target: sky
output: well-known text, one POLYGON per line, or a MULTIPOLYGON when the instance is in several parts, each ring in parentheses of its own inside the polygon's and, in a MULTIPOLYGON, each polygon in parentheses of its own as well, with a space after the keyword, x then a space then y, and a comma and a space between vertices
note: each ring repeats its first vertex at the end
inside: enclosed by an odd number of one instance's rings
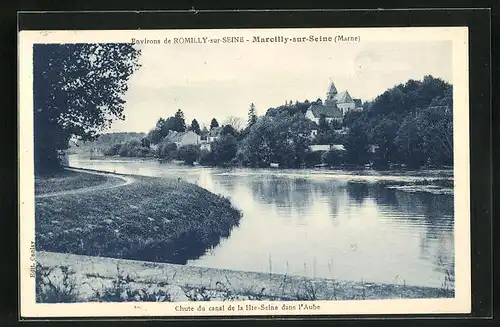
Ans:
POLYGON ((124 112, 126 120, 114 122, 109 132, 146 132, 153 128, 159 118, 173 116, 178 108, 183 111, 188 125, 194 117, 202 125, 208 126, 214 116, 221 124, 230 116, 242 117, 245 121, 250 104, 254 102, 258 115, 263 115, 269 107, 276 107, 287 101, 324 99, 330 82, 334 82, 339 92, 347 90, 351 96, 365 101, 370 100, 395 85, 411 79, 421 79, 427 74, 452 82, 452 45, 450 41, 399 41, 394 42, 370 42, 339 45, 335 43, 301 44, 254 44, 250 43, 230 44, 220 44, 216 46, 203 46, 192 44, 175 47, 152 45, 137 46, 143 51, 139 61, 142 66, 129 80, 129 89, 124 98, 126 102, 124 112))

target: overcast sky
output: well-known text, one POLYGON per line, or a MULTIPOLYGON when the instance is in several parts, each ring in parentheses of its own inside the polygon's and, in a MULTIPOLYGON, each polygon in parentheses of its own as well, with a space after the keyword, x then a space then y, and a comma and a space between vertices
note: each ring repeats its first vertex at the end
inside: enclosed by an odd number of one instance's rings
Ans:
POLYGON ((398 41, 391 43, 383 42, 339 45, 334 43, 304 44, 222 44, 209 46, 189 45, 174 47, 151 45, 142 46, 141 68, 130 78, 124 113, 127 119, 114 123, 110 131, 148 132, 159 118, 172 116, 178 108, 182 109, 189 124, 194 117, 202 124, 209 125, 213 116, 222 124, 228 116, 237 116, 246 119, 249 106, 253 101, 260 116, 269 108, 280 105, 287 101, 324 99, 329 83, 333 80, 339 92, 346 90, 355 98, 360 98, 364 101, 372 99, 394 85, 413 79, 421 79, 428 74, 452 82, 452 47, 449 41, 405 42, 398 41))

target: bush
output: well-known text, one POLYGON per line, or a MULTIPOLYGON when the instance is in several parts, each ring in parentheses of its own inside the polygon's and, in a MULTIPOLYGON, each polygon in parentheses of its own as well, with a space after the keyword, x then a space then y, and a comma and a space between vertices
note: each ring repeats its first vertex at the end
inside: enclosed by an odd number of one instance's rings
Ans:
POLYGON ((117 154, 122 157, 144 157, 151 156, 151 149, 142 144, 144 143, 137 139, 134 139, 122 144, 116 144, 106 151, 105 150, 105 155, 115 155, 117 154))
POLYGON ((330 150, 326 152, 324 152, 321 159, 323 163, 327 164, 328 166, 333 167, 341 165, 343 162, 344 157, 344 153, 341 151, 333 149, 330 150))
POLYGON ((226 135, 215 141, 212 145, 212 152, 213 156, 214 164, 224 166, 230 163, 236 155, 237 150, 238 146, 238 143, 235 137, 231 135, 226 135))
POLYGON ((109 147, 108 149, 104 150, 104 155, 107 156, 111 156, 118 155, 122 147, 122 143, 116 143, 109 147))
POLYGON ((158 157, 159 157, 166 160, 171 160, 177 157, 177 145, 174 143, 160 143, 158 147, 157 152, 158 157))
POLYGON ((202 150, 200 151, 199 164, 206 166, 211 166, 215 164, 215 162, 213 152, 206 150, 202 150))
POLYGON ((314 166, 322 163, 322 155, 327 151, 313 151, 306 153, 305 160, 304 159, 306 167, 312 167, 314 166))
POLYGON ((200 157, 200 150, 198 146, 190 144, 191 145, 186 145, 179 148, 177 152, 177 155, 179 159, 184 161, 186 164, 191 165, 200 157))
POLYGON ((125 144, 123 144, 120 148, 119 152, 118 153, 119 156, 122 157, 127 157, 128 155, 129 150, 127 145, 125 144))

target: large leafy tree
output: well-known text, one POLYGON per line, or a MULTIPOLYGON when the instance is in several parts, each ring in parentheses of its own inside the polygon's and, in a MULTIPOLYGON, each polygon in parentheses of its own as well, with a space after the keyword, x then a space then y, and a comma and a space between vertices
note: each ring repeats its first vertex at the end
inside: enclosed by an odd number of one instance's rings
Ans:
POLYGON ((393 120, 383 118, 378 121, 371 131, 372 144, 376 146, 374 162, 375 166, 380 168, 384 168, 388 166, 391 162, 393 163, 397 161, 398 157, 398 150, 396 145, 394 142, 400 127, 399 123, 393 120))
POLYGON ((37 172, 43 172, 55 169, 60 166, 56 152, 67 148, 69 139, 73 136, 81 140, 92 140, 98 137, 101 132, 110 127, 113 120, 126 118, 123 113, 125 101, 123 97, 128 88, 127 83, 130 77, 140 66, 137 62, 141 52, 129 44, 109 43, 105 44, 36 44, 33 48, 34 105, 35 168, 37 172))
POLYGON ((280 163, 280 167, 299 167, 303 165, 309 150, 310 141, 309 137, 310 133, 310 122, 305 118, 300 115, 290 116, 284 112, 276 117, 265 116, 257 121, 250 129, 248 135, 242 143, 242 155, 244 164, 254 167, 267 167, 272 162, 280 163))
POLYGON ((230 163, 236 155, 238 144, 236 139, 232 134, 227 134, 216 140, 212 145, 212 151, 214 159, 216 165, 220 165, 224 166, 230 163))
POLYGON ((186 130, 186 127, 184 115, 181 109, 178 109, 174 116, 168 117, 167 119, 161 118, 157 121, 155 128, 151 130, 148 134, 148 138, 152 144, 158 144, 168 135, 170 131, 183 132, 186 130))
POLYGON ((231 116, 227 118, 225 122, 225 125, 230 125, 238 132, 239 132, 245 128, 245 122, 242 118, 234 116, 231 116))

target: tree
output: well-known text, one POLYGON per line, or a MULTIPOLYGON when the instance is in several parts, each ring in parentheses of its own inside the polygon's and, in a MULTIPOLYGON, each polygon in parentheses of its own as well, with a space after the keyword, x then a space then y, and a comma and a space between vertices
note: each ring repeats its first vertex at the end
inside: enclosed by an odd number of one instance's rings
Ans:
POLYGON ((235 129, 230 125, 224 125, 222 129, 222 135, 229 135, 236 136, 237 133, 235 129))
POLYGON ((210 128, 211 131, 214 128, 219 127, 219 124, 215 118, 214 117, 211 121, 210 128))
POLYGON ((149 148, 151 144, 150 140, 146 137, 145 137, 141 139, 141 146, 144 147, 149 148))
POLYGON ((178 109, 174 116, 168 117, 167 119, 161 118, 157 121, 155 128, 148 133, 148 137, 152 144, 156 144, 160 143, 169 133, 170 131, 183 132, 186 130, 184 115, 182 110, 178 109))
POLYGON ((196 119, 193 119, 191 125, 190 130, 199 135, 201 134, 201 132, 199 124, 196 119))
POLYGON ((123 111, 125 101, 123 97, 128 88, 127 83, 130 77, 140 66, 138 62, 140 50, 135 49, 133 45, 122 43, 90 44, 79 43, 75 44, 36 44, 33 48, 34 112, 35 165, 36 172, 45 172, 59 168, 58 151, 67 149, 69 139, 73 136, 84 141, 96 139, 102 131, 110 127, 114 119, 124 119, 123 111))
POLYGON ((206 140, 209 133, 208 128, 207 130, 206 126, 203 126, 202 130, 201 128, 201 134, 200 132, 201 139, 202 139, 206 140))
POLYGON ((178 149, 177 154, 179 158, 179 159, 184 160, 185 164, 192 165, 193 165, 196 160, 200 157, 200 151, 199 147, 193 144, 189 144, 189 145, 182 146, 178 149))
POLYGON ((289 116, 287 113, 276 117, 265 116, 258 120, 250 129, 247 136, 242 142, 241 149, 243 164, 254 167, 267 167, 272 162, 280 163, 280 167, 299 167, 304 164, 309 151, 310 139, 310 121, 300 115, 289 116))
POLYGON ((177 155, 177 145, 174 143, 166 143, 164 142, 160 144, 159 145, 157 149, 157 156, 161 158, 161 159, 168 160, 174 159, 177 155))
POLYGON ((173 118, 174 118, 173 121, 174 126, 172 127, 174 128, 170 129, 178 132, 183 132, 186 130, 186 126, 185 121, 184 114, 181 109, 178 109, 173 118))
POLYGON ((369 154, 370 146, 368 137, 367 133, 370 129, 370 125, 366 121, 362 120, 357 120, 351 127, 345 138, 344 142, 344 146, 346 150, 345 157, 346 161, 351 164, 366 164, 369 160, 369 154))
POLYGON ((223 136, 217 140, 212 144, 212 152, 214 161, 216 165, 220 165, 224 166, 230 163, 236 155, 238 144, 236 138, 232 135, 228 134, 223 136))
POLYGON ((255 107, 254 103, 251 103, 248 114, 248 119, 247 126, 249 127, 253 126, 256 122, 257 120, 257 116, 255 107))
POLYGON ((324 114, 320 114, 319 123, 319 128, 321 132, 328 132, 329 130, 329 126, 326 120, 326 118, 324 114))
POLYGON ((239 132, 245 128, 245 123, 243 119, 239 117, 233 116, 231 116, 227 118, 225 122, 225 125, 230 125, 238 132, 239 132))
POLYGON ((162 137, 161 131, 159 129, 155 128, 156 129, 153 129, 148 133, 147 138, 150 140, 151 144, 157 144, 161 141, 162 137))
POLYGON ((453 165, 453 109, 451 96, 435 98, 428 107, 418 113, 416 119, 416 123, 419 128, 420 133, 431 162, 436 164, 453 165))
POLYGON ((338 166, 342 164, 343 160, 344 153, 342 151, 334 149, 330 149, 329 151, 324 152, 321 159, 323 163, 327 164, 330 167, 334 167, 338 166))
POLYGON ((372 144, 376 146, 374 162, 375 167, 384 168, 388 166, 390 162, 396 162, 398 158, 398 149, 394 141, 398 133, 399 127, 400 129, 400 124, 396 121, 384 118, 383 118, 372 128, 371 134, 372 144))
POLYGON ((402 162, 411 168, 419 168, 427 163, 428 157, 424 147, 424 141, 421 135, 420 129, 412 117, 409 117, 403 121, 395 139, 395 143, 402 156, 402 162))

